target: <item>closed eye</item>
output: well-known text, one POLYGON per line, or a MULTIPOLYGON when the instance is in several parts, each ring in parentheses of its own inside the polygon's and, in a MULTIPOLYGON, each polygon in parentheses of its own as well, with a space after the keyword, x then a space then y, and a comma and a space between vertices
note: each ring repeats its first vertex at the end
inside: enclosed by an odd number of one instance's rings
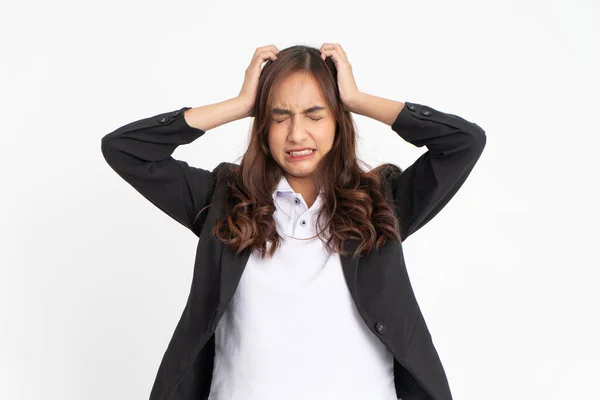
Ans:
MULTIPOLYGON (((319 118, 314 118, 310 117, 308 118, 314 121, 318 121, 322 119, 323 119, 323 117, 319 118)), ((280 123, 285 121, 287 120, 276 121, 278 120, 272 120, 276 123, 280 123)))

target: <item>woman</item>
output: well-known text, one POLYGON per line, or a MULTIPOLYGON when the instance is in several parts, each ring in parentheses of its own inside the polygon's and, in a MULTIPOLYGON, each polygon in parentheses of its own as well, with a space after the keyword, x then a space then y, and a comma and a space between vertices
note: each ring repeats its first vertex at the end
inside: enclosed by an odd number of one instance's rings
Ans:
POLYGON ((347 56, 339 44, 325 43, 320 49, 296 45, 280 51, 273 45, 258 47, 245 74, 245 80, 238 96, 220 103, 195 108, 187 107, 127 124, 102 138, 102 151, 108 164, 143 196, 199 237, 193 281, 187 304, 163 358, 150 396, 150 400, 203 399, 437 399, 452 399, 444 370, 413 292, 405 267, 401 243, 435 216, 461 187, 483 151, 487 137, 479 125, 420 104, 389 100, 363 93, 357 88, 347 56), (248 116, 255 117, 249 144, 240 165, 224 162, 211 171, 193 167, 170 156, 177 146, 189 143, 215 127, 248 116), (351 112, 383 121, 408 143, 429 149, 404 171, 390 163, 366 172, 356 157, 356 136, 351 112))

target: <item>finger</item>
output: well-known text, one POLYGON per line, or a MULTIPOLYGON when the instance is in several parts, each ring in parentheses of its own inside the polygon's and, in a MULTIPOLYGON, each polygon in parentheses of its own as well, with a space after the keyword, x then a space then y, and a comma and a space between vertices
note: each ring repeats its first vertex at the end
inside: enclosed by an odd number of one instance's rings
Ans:
POLYGON ((275 51, 273 50, 269 50, 264 54, 263 55, 263 60, 265 60, 265 61, 270 58, 270 59, 274 59, 273 60, 277 58, 277 55, 275 51))
POLYGON ((326 43, 328 42, 321 44, 321 50, 326 49, 331 49, 335 47, 335 44, 333 43, 326 43))
POLYGON ((323 43, 321 46, 320 51, 323 56, 324 49, 325 50, 330 50, 334 48, 334 45, 331 43, 323 43))
POLYGON ((341 64, 342 63, 346 62, 346 60, 342 58, 338 50, 336 49, 328 50, 330 49, 327 49, 323 50, 322 55, 324 61, 327 56, 331 56, 332 59, 336 65, 336 66, 341 64))
POLYGON ((255 53, 257 53, 264 50, 272 50, 276 55, 279 51, 279 49, 274 45, 266 45, 268 46, 264 46, 257 48, 255 53))
POLYGON ((269 59, 273 60, 277 59, 276 54, 271 50, 264 50, 259 52, 255 53, 247 69, 248 72, 252 71, 258 68, 262 70, 263 63, 269 59))
POLYGON ((338 43, 323 43, 321 47, 321 50, 328 49, 337 49, 340 53, 343 56, 347 55, 346 54, 343 49, 341 45, 338 43))
POLYGON ((341 56, 346 60, 348 59, 346 54, 344 50, 340 44, 338 42, 337 47, 337 48, 341 56))
POLYGON ((264 54, 262 59, 260 63, 259 64, 262 71, 263 66, 267 64, 264 63, 269 60, 273 61, 277 59, 277 57, 274 51, 273 50, 269 50, 266 54, 264 54))
POLYGON ((261 64, 269 59, 275 60, 277 57, 274 51, 269 49, 267 49, 257 53, 255 57, 255 63, 261 64))
POLYGON ((337 45, 333 44, 328 48, 329 47, 324 47, 321 51, 321 58, 325 60, 325 56, 329 55, 336 54, 336 57, 331 57, 336 61, 343 61, 347 62, 348 61, 346 56, 342 49, 337 45))
POLYGON ((338 65, 338 61, 337 57, 334 53, 334 50, 325 49, 322 51, 321 58, 326 61, 326 57, 330 56, 336 65, 338 65))

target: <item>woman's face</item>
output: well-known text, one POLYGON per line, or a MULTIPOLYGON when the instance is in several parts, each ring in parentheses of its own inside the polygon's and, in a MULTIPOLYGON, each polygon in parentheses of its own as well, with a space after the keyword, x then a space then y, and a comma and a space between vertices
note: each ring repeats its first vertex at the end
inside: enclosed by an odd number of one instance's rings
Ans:
POLYGON ((310 177, 314 172, 319 161, 331 148, 334 140, 336 123, 332 113, 328 107, 321 89, 316 79, 311 75, 304 72, 298 72, 289 76, 275 88, 272 109, 272 122, 269 128, 268 139, 269 149, 274 159, 287 174, 297 178, 310 177), (291 150, 309 149, 311 152, 307 155, 289 154, 291 150))

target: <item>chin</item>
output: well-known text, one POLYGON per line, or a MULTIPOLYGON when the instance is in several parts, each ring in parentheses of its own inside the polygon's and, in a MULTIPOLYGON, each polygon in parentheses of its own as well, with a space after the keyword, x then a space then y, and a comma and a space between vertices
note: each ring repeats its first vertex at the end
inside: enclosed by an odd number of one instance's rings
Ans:
POLYGON ((289 174, 295 177, 308 177, 314 174, 316 168, 312 166, 307 166, 285 165, 287 166, 283 169, 289 174))

